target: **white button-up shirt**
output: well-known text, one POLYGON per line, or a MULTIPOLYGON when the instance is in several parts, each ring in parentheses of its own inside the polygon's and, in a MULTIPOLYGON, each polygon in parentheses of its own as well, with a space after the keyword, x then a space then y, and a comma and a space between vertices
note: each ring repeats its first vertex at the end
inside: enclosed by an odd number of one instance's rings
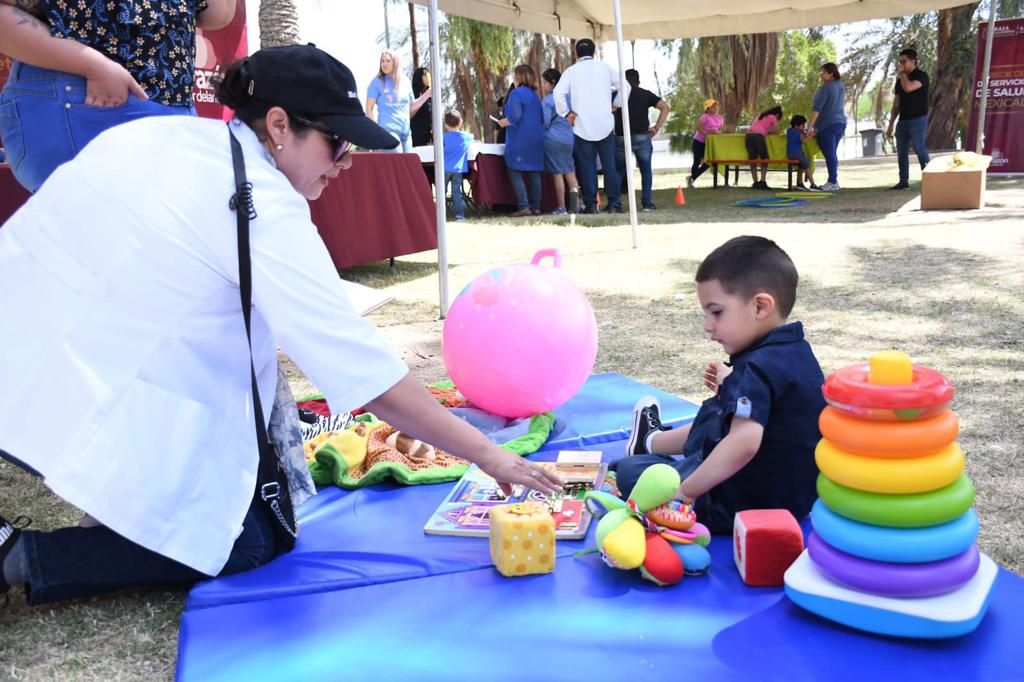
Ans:
MULTIPOLYGON (((234 186, 228 131, 223 122, 184 117, 155 117, 124 124, 98 135, 74 160, 58 168, 39 191, 0 230, 0 447, 40 472, 51 490, 131 541, 213 576, 224 566, 254 493, 258 461, 250 383, 249 355, 239 297, 236 220, 228 205, 234 186)), ((408 371, 370 324, 353 311, 304 201, 274 164, 248 126, 231 125, 242 145, 258 217, 250 222, 253 292, 252 345, 264 415, 270 418, 276 378, 276 348, 279 344, 323 391, 335 412, 359 407, 397 383, 408 371)))
MULTIPOLYGON (((553 93, 557 113, 565 117, 570 111, 567 97, 571 97, 572 111, 576 116, 573 126, 574 134, 586 140, 597 141, 605 139, 614 129, 613 107, 622 107, 622 93, 618 92, 619 80, 617 72, 610 65, 585 56, 566 70, 555 87, 553 93)), ((628 99, 629 84, 625 83, 625 95, 628 99)))

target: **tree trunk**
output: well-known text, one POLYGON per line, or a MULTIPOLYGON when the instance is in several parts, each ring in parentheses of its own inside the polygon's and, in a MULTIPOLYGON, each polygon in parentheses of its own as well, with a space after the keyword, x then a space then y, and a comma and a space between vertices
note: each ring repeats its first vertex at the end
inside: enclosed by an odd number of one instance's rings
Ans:
POLYGON ((754 110, 759 92, 774 82, 779 46, 778 33, 763 33, 731 36, 720 38, 701 38, 698 47, 699 69, 701 85, 705 94, 719 100, 726 131, 734 131, 742 114, 746 112, 753 117, 759 113, 754 110))
MULTIPOLYGON (((412 70, 414 71, 420 67, 420 57, 418 47, 418 38, 414 3, 409 2, 408 5, 410 20, 410 31, 412 59, 412 70)), ((435 79, 441 74, 432 74, 435 79)))
MULTIPOLYGON (((486 117, 490 115, 498 115, 496 101, 494 83, 496 79, 489 67, 487 57, 483 49, 479 33, 471 38, 471 48, 472 62, 476 75, 476 81, 481 91, 482 96, 483 114, 486 117)), ((489 137, 484 136, 484 141, 489 141, 489 137)), ((482 118, 485 122, 491 120, 488 118, 482 118)), ((481 128, 490 127, 485 125, 481 128)))
POLYGON ((540 85, 539 82, 540 75, 545 68, 545 44, 544 35, 534 32, 526 63, 532 67, 539 81, 536 84, 539 90, 540 85))
POLYGON ((258 15, 261 48, 300 44, 298 15, 294 0, 261 0, 258 15))
POLYGON ((468 131, 472 131, 477 139, 485 140, 485 132, 479 121, 476 110, 476 101, 473 78, 464 61, 458 59, 455 63, 455 77, 458 105, 463 116, 463 128, 468 131))
POLYGON ((956 149, 956 134, 961 122, 961 115, 969 99, 975 44, 976 40, 971 31, 971 20, 978 3, 940 10, 938 16, 937 55, 935 70, 931 76, 929 98, 929 122, 926 140, 927 147, 931 149, 956 149))

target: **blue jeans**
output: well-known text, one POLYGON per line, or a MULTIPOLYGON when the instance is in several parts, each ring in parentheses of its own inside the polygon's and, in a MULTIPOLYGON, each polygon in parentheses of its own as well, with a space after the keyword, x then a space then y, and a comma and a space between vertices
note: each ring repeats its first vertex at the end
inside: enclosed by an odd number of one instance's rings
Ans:
POLYGON ((517 198, 517 207, 521 210, 527 208, 540 210, 541 198, 541 179, 539 171, 523 171, 507 168, 509 178, 517 198), (526 182, 529 182, 529 192, 528 194, 526 182))
POLYGON ((445 173, 445 187, 446 191, 450 182, 453 189, 451 189, 454 213, 455 217, 460 218, 464 218, 463 181, 463 173, 458 173, 452 172, 450 173, 445 173))
MULTIPOLYGON (((644 207, 653 205, 652 195, 653 175, 652 166, 653 144, 651 136, 645 133, 631 135, 631 147, 641 174, 642 188, 641 200, 644 207)), ((620 187, 622 192, 628 192, 628 186, 626 180, 624 137, 618 137, 616 149, 616 170, 621 180, 620 187)))
POLYGON ((825 159, 828 175, 828 183, 837 183, 837 177, 838 161, 837 152, 838 146, 844 135, 845 131, 845 123, 835 123, 817 131, 817 137, 820 148, 825 159))
MULTIPOLYGON (((209 576, 134 543, 103 526, 85 527, 69 527, 47 532, 24 530, 22 536, 28 571, 26 590, 29 605, 34 605, 100 594, 117 590, 148 587, 187 587, 209 576)), ((226 563, 219 575, 230 575, 266 564, 278 554, 270 515, 255 496, 243 522, 242 532, 236 540, 226 563)), ((0 449, 0 457, 37 477, 39 473, 8 453, 0 449)))
POLYGON ((84 104, 86 93, 86 80, 79 76, 13 62, 9 79, 0 97, 0 131, 9 164, 17 180, 29 191, 35 192, 58 166, 70 160, 95 137, 104 130, 135 119, 158 115, 196 115, 193 107, 174 107, 147 100, 143 102, 131 94, 124 104, 114 107, 98 107, 84 104))
POLYGON ((587 210, 597 209, 597 177, 596 158, 600 157, 605 180, 604 185, 608 207, 621 208, 620 185, 615 163, 615 136, 613 130, 605 139, 592 141, 576 136, 574 142, 574 156, 578 178, 587 210))
POLYGON ((410 138, 411 132, 407 131, 399 133, 389 130, 388 132, 401 143, 395 148, 381 151, 392 153, 408 153, 410 148, 410 138))
POLYGON ((912 145, 922 170, 931 159, 925 144, 925 139, 928 123, 928 115, 906 120, 900 118, 895 129, 900 183, 909 183, 909 152, 912 145))

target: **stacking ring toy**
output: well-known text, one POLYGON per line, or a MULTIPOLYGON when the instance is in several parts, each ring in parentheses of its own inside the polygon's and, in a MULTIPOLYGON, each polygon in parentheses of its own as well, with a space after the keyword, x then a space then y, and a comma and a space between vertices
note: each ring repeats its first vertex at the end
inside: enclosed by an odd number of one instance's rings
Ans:
POLYGON ((817 494, 831 510, 847 518, 874 525, 908 528, 930 526, 948 522, 962 515, 972 506, 975 495, 975 489, 967 474, 961 474, 952 484, 929 492, 896 495, 868 492, 846 487, 820 474, 817 480, 817 494))
POLYGON ((666 528, 682 531, 688 530, 696 521, 696 516, 691 507, 678 500, 672 500, 667 503, 651 509, 646 512, 646 516, 657 525, 666 528))
POLYGON ((776 197, 785 198, 811 200, 816 200, 830 198, 833 194, 826 192, 796 191, 790 192, 779 192, 775 194, 776 197))
POLYGON ((852 589, 893 598, 916 598, 936 596, 950 592, 960 587, 974 577, 980 564, 980 556, 976 546, 972 544, 966 551, 944 560, 925 563, 891 563, 868 560, 845 553, 829 545, 812 531, 807 542, 808 552, 815 565, 831 579, 852 589))
POLYGON ((855 556, 879 561, 899 563, 920 563, 950 558, 965 551, 975 542, 978 531, 978 518, 972 508, 958 518, 943 524, 921 528, 889 528, 861 523, 843 517, 832 511, 819 499, 814 505, 811 512, 814 531, 826 542, 834 548, 855 556))
POLYGON ((879 457, 916 457, 940 450, 956 440, 958 433, 958 420, 952 410, 946 409, 929 418, 906 422, 872 422, 849 416, 832 407, 825 407, 819 419, 819 425, 822 436, 841 449, 857 454, 879 457))
POLYGON ((930 455, 908 458, 886 458, 870 457, 851 453, 837 447, 826 439, 821 439, 815 450, 815 460, 820 471, 833 481, 854 489, 871 492, 897 494, 926 492, 947 486, 959 477, 964 467, 964 454, 956 442, 930 455))
POLYGON ((827 402, 840 411, 860 418, 875 421, 910 421, 934 416, 946 408, 953 399, 954 391, 952 386, 942 374, 930 368, 913 365, 911 383, 902 385, 873 384, 869 382, 870 365, 866 362, 836 370, 826 378, 822 391, 827 402))

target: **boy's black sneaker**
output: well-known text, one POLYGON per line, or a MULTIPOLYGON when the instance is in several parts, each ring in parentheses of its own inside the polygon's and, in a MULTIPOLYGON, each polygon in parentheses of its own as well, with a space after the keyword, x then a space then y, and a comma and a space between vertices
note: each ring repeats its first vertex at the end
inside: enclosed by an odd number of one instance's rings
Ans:
POLYGON ((645 396, 638 401, 634 407, 632 415, 632 431, 626 447, 626 456, 645 454, 649 454, 646 445, 647 439, 652 432, 669 430, 660 422, 660 403, 654 396, 645 396))
POLYGON ((16 517, 13 522, 8 522, 4 517, 0 516, 0 594, 6 595, 11 586, 5 580, 2 569, 3 563, 21 533, 21 530, 27 527, 31 524, 31 519, 25 516, 16 517))

